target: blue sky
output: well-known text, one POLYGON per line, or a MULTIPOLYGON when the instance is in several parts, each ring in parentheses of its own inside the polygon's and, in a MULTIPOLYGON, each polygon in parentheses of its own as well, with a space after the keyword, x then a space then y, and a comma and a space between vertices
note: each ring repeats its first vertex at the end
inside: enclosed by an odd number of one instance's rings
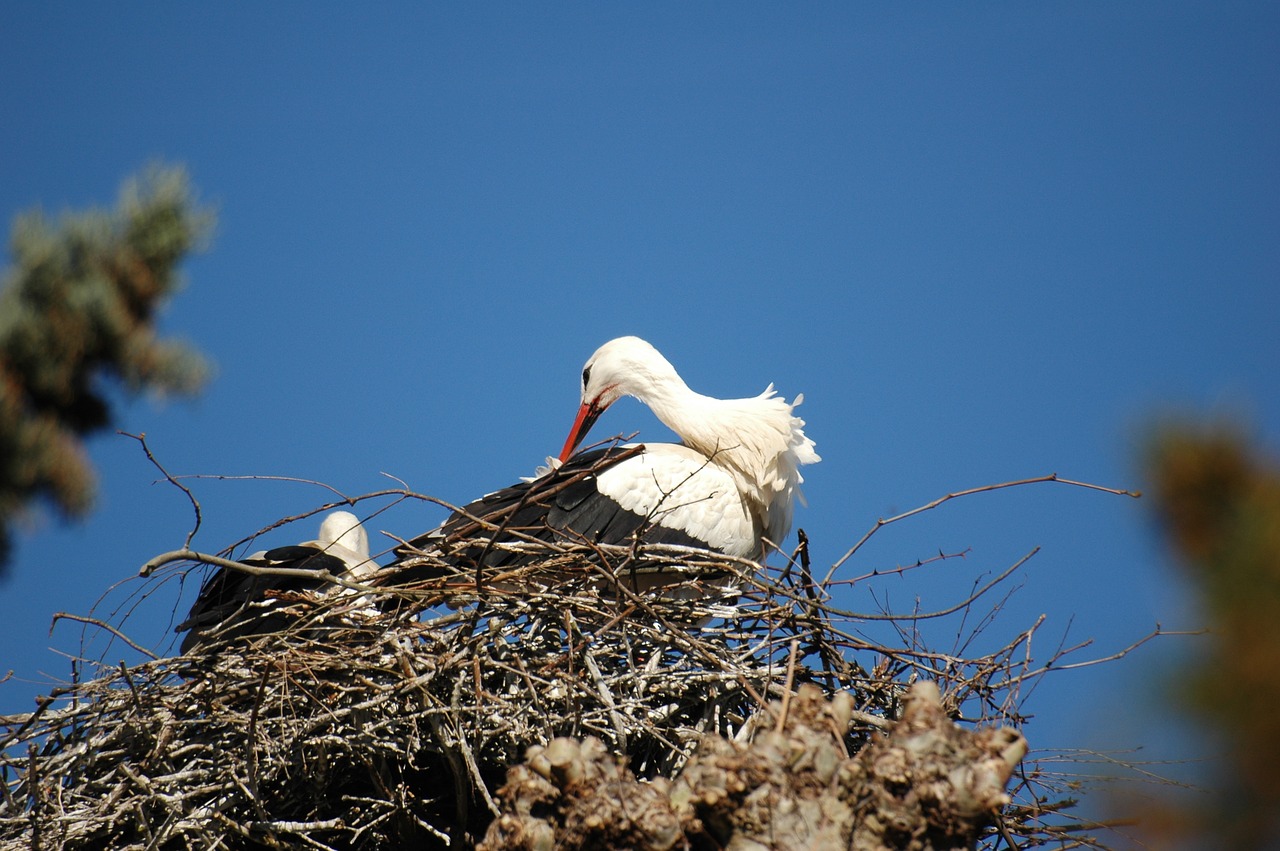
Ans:
MULTIPOLYGON (((218 376, 198 401, 124 404, 120 417, 175 474, 291 476, 325 482, 352 496, 394 486, 384 472, 425 493, 459 503, 511 482, 559 448, 574 417, 580 365, 602 341, 630 332, 655 342, 697 390, 719 396, 796 392, 824 462, 806 471, 809 508, 798 512, 819 564, 836 560, 876 519, 962 488, 1054 472, 1110 486, 1140 487, 1134 452, 1146 423, 1170 409, 1244 415, 1271 446, 1280 444, 1277 325, 1280 321, 1280 10, 1264 3, 892 4, 378 4, 13 4, 0 5, 0 213, 113 204, 120 181, 154 160, 183 163, 220 220, 211 250, 185 265, 188 286, 163 316, 164 331, 185 337, 217 362, 218 376)), ((973 582, 1040 546, 997 632, 1005 636, 1047 613, 1045 650, 1064 632, 1110 653, 1151 629, 1199 626, 1139 501, 1041 484, 972 498, 880 532, 847 575, 965 549, 969 555, 916 579, 882 580, 874 589, 898 607, 942 608, 973 582)), ((66 672, 79 632, 65 624, 48 634, 52 612, 82 612, 152 555, 181 545, 192 520, 186 498, 158 478, 133 440, 105 435, 90 444, 102 478, 98 513, 78 527, 45 517, 19 538, 11 577, 0 586, 0 666, 16 673, 0 692, 3 711, 17 711, 66 672)), ((1033 746, 1134 743, 1158 694, 1149 681, 1194 640, 1171 638, 1116 664, 1048 678, 1031 697, 1033 746)), ((210 552, 328 499, 315 485, 188 479, 205 512, 196 545, 210 552)), ((163 648, 179 588, 155 587, 125 627, 134 641, 163 648)), ((595 430, 665 440, 669 434, 636 402, 618 403, 595 430)), ((432 527, 441 511, 415 504, 382 514, 372 525, 405 537, 432 527)), ((841 602, 863 612, 875 608, 869 587, 854 587, 841 602)), ((274 544, 312 537, 310 522, 267 538, 274 544)))

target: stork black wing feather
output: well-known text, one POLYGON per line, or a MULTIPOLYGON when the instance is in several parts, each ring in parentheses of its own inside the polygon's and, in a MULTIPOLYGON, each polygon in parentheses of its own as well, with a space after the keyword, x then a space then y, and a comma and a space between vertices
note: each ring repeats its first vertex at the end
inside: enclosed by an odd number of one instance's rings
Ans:
POLYGON ((247 563, 256 564, 260 562, 277 566, 318 571, 327 569, 335 573, 345 570, 345 564, 342 559, 313 545, 288 545, 266 551, 258 559, 247 563))
POLYGON ((552 527, 569 532, 591 543, 615 545, 630 544, 639 532, 643 540, 652 543, 664 543, 706 548, 707 544, 682 531, 654 523, 650 518, 625 509, 609 498, 581 500, 568 510, 563 510, 559 504, 548 515, 547 521, 552 527))
MULTIPOLYGON (((174 631, 187 633, 181 644, 181 652, 185 653, 214 636, 218 641, 282 631, 292 620, 274 611, 276 601, 267 598, 270 592, 299 592, 321 588, 326 584, 320 580, 302 576, 258 575, 221 567, 205 582, 187 618, 174 631)), ((327 570, 336 575, 343 573, 347 567, 341 559, 310 545, 292 545, 273 549, 243 562, 251 566, 302 569, 313 571, 327 570)))
MULTIPOLYGON (((536 540, 607 543, 627 543, 637 531, 647 528, 647 519, 622 509, 610 500, 600 499, 595 477, 612 466, 642 453, 643 447, 610 447, 578 454, 553 471, 530 482, 521 482, 477 499, 449 517, 441 527, 410 541, 410 546, 397 550, 398 561, 413 557, 416 551, 433 549, 463 571, 474 568, 481 556, 486 567, 499 568, 518 566, 539 557, 488 546, 487 540, 511 542, 532 538, 536 540)), ((397 572, 392 582, 402 584, 437 577, 445 573, 438 566, 422 565, 397 572)), ((644 533, 644 540, 700 545, 686 534, 654 526, 644 533)))

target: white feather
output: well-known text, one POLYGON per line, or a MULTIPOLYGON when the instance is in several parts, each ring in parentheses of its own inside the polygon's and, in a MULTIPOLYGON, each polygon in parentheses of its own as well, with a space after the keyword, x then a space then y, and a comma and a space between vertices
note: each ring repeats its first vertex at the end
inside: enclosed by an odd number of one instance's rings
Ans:
POLYGON ((654 523, 685 532, 713 549, 738 557, 759 558, 759 527, 745 507, 732 477, 695 450, 675 444, 648 444, 644 453, 608 468, 597 476, 597 487, 600 493, 618 503, 622 508, 647 518, 654 523))

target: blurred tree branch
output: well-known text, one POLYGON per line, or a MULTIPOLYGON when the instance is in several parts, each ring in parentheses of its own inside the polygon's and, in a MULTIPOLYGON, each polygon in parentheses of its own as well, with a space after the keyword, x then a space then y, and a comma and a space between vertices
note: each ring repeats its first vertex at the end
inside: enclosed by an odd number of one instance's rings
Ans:
POLYGON ((1149 440, 1145 462, 1159 524, 1177 560, 1196 587, 1211 633, 1205 652, 1182 670, 1172 685, 1174 702, 1219 740, 1224 755, 1212 778, 1211 794, 1205 806, 1188 808, 1184 802, 1159 802, 1145 814, 1149 828, 1163 844, 1187 842, 1204 847, 1241 848, 1274 847, 1280 840, 1280 717, 1280 510, 1280 463, 1255 444, 1242 429, 1229 423, 1182 420, 1161 424, 1149 440))
POLYGON ((6 568, 12 544, 11 525, 38 499, 46 499, 66 518, 82 518, 92 508, 96 478, 83 446, 83 438, 113 425, 107 390, 112 381, 130 394, 195 394, 209 376, 209 364, 197 351, 177 340, 156 337, 155 316, 182 283, 176 267, 193 250, 199 249, 215 223, 212 211, 198 207, 183 169, 156 166, 124 184, 116 210, 64 214, 52 225, 39 210, 18 216, 9 240, 12 262, 0 287, 0 572, 6 568))

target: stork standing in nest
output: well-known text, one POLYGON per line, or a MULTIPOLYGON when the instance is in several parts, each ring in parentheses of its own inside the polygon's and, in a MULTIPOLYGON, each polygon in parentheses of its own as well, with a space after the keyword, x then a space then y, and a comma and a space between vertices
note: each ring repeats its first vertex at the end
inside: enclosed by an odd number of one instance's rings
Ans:
POLYGON ((441 526, 398 550, 402 560, 429 547, 446 551, 460 541, 459 557, 481 560, 486 567, 509 567, 528 562, 525 556, 507 549, 471 545, 474 536, 512 539, 521 536, 548 540, 627 545, 636 541, 689 546, 758 561, 789 533, 802 478, 798 467, 820 460, 793 409, 802 397, 791 403, 777 396, 771 385, 756 397, 721 400, 691 390, 669 362, 648 342, 630 335, 609 341, 593 354, 582 371, 581 406, 557 463, 543 475, 485 496, 454 514, 441 526), (625 395, 642 401, 684 441, 680 444, 651 443, 574 453, 602 412, 625 395))
MULTIPOLYGON (((605 344, 592 355, 582 371, 581 406, 559 458, 567 463, 600 415, 618 399, 630 395, 646 405, 683 443, 643 443, 643 452, 596 473, 596 494, 584 501, 583 514, 625 511, 638 519, 686 533, 698 546, 738 557, 761 559, 768 544, 780 544, 791 528, 795 502, 802 499, 800 466, 819 461, 813 441, 803 433, 804 422, 792 412, 803 396, 790 403, 776 395, 771 384, 759 396, 737 399, 718 399, 694 392, 656 348, 638 337, 620 337, 605 344)), ((576 529, 590 536, 592 529, 576 529)))

